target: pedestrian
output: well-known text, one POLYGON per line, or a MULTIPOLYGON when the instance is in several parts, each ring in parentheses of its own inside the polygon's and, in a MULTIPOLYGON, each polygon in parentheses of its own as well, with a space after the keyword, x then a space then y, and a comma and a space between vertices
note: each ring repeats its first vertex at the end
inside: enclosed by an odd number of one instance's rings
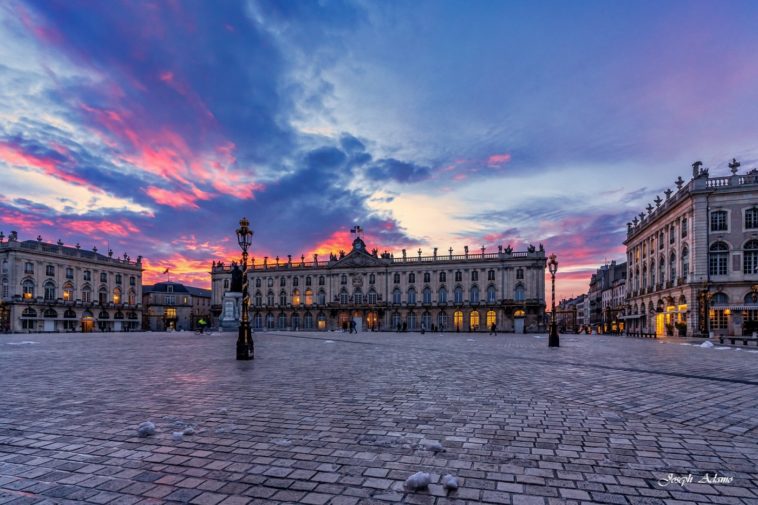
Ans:
POLYGON ((497 334, 496 329, 496 324, 493 322, 491 325, 491 333, 492 335, 496 335, 497 334))
POLYGON ((402 329, 403 332, 407 332, 407 322, 403 322, 402 329))
POLYGON ((353 333, 357 333, 355 320, 351 319, 350 322, 350 329, 349 333, 351 334, 353 333))
POLYGON ((421 324, 421 333, 422 335, 425 334, 426 326, 425 328, 425 324, 423 321, 421 324))

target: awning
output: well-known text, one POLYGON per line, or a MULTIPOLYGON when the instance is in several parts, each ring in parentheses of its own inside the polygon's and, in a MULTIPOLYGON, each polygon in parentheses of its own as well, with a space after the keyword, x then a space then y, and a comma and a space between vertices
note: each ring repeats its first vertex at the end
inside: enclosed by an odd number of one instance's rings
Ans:
POLYGON ((642 315, 638 314, 634 314, 632 315, 627 315, 619 316, 618 319, 623 319, 621 320, 630 319, 637 319, 642 317, 642 315))
POLYGON ((723 305, 711 305, 709 308, 716 310, 722 310, 726 309, 735 310, 758 310, 758 304, 754 305, 736 304, 731 304, 723 305))

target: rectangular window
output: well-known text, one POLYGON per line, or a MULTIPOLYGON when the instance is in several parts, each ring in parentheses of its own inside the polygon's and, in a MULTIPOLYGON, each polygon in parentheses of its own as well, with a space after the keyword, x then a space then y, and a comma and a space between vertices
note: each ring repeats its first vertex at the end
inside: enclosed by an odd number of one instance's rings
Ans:
POLYGON ((746 210, 745 215, 745 224, 744 229, 754 229, 758 228, 758 208, 752 208, 746 210))
POLYGON ((681 236, 682 238, 686 238, 688 234, 687 225, 688 227, 688 221, 686 217, 682 217, 681 228, 681 236))
POLYGON ((174 305, 175 303, 175 295, 166 295, 165 299, 165 303, 168 305, 174 305))
POLYGON ((726 329, 728 326, 728 317, 723 309, 711 309, 710 314, 710 329, 726 329))
POLYGON ((73 279, 74 274, 73 273, 73 269, 71 268, 67 268, 66 271, 66 278, 69 279, 73 279))
POLYGON ((30 274, 34 272, 33 263, 28 262, 26 263, 25 264, 24 273, 30 274))
POLYGON ((711 214, 710 227, 711 231, 728 231, 727 220, 727 211, 712 211, 711 214))
POLYGON ((49 264, 46 268, 46 275, 49 276, 54 276, 55 272, 54 266, 50 265, 49 264))
POLYGON ((84 271, 84 280, 87 281, 91 281, 91 272, 89 271, 84 271))

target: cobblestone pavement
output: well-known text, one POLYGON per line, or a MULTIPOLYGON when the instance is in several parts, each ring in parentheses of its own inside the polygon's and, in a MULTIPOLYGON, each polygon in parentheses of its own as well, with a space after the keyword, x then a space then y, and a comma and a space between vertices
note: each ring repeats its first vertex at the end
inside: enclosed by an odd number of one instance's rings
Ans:
POLYGON ((680 339, 652 340, 586 335, 563 335, 560 349, 548 349, 545 335, 314 333, 256 334, 256 361, 236 362, 234 334, 155 333, 0 336, 0 504, 89 502, 102 504, 183 502, 196 504, 295 503, 344 505, 394 502, 441 505, 449 503, 558 504, 589 503, 682 505, 692 503, 758 504, 758 347, 702 349, 680 339), (403 481, 418 470, 431 473, 429 490, 405 491, 403 481), (156 435, 138 438, 136 427, 146 419, 156 423, 156 435), (448 473, 458 476, 461 487, 447 493, 440 478, 448 473), (171 434, 195 427, 179 441, 171 434), (663 484, 671 476, 693 481, 663 484), (715 476, 727 478, 719 482, 697 482, 715 476), (427 441, 438 441, 444 449, 438 452, 427 441))

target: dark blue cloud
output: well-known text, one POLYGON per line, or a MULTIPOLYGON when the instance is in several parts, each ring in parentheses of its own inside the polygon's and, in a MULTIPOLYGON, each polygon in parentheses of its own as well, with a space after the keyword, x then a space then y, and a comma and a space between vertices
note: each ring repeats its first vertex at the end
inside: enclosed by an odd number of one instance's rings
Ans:
POLYGON ((432 172, 429 167, 418 165, 414 163, 401 161, 391 158, 377 160, 374 164, 367 167, 366 174, 369 178, 380 181, 385 180, 408 183, 417 182, 427 179, 431 176, 432 172))

